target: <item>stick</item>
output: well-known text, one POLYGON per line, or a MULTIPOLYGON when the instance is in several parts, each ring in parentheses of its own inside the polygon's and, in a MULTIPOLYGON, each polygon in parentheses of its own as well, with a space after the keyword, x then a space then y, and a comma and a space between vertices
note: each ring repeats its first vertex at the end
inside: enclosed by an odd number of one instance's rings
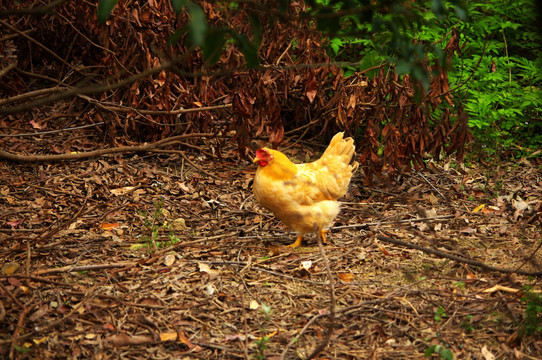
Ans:
POLYGON ((414 244, 395 239, 386 236, 380 235, 376 235, 379 240, 391 243, 418 250, 444 258, 456 261, 461 263, 465 263, 470 265, 479 267, 485 270, 494 271, 505 273, 513 273, 530 276, 542 276, 542 271, 529 272, 517 269, 516 270, 491 266, 478 261, 473 260, 465 258, 455 255, 449 254, 445 252, 424 247, 414 244))
POLYGON ((325 266, 329 281, 330 304, 329 313, 328 319, 329 319, 327 331, 325 336, 319 344, 307 358, 309 360, 315 358, 329 343, 333 330, 335 323, 335 309, 336 305, 335 300, 335 291, 333 278, 330 267, 329 262, 323 247, 322 242, 322 234, 319 230, 318 233, 317 240, 320 253, 324 261, 325 266))

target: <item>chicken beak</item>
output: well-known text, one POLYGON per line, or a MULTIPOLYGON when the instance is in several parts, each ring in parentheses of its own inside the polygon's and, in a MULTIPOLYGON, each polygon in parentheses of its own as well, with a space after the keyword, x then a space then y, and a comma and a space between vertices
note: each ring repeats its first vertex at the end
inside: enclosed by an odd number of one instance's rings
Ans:
POLYGON ((256 156, 253 160, 253 163, 257 163, 259 160, 260 159, 256 156))

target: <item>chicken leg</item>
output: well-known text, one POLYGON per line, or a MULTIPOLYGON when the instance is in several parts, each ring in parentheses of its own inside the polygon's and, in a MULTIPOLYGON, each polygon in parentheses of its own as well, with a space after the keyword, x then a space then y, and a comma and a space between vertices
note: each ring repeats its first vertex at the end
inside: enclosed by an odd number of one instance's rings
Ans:
MULTIPOLYGON (((303 235, 299 235, 294 243, 293 243, 287 246, 289 247, 294 248, 300 247, 302 244, 303 239, 303 235)), ((325 244, 327 243, 326 234, 330 231, 321 229, 319 231, 318 229, 318 234, 321 238, 322 239, 322 243, 325 244)))
POLYGON ((302 244, 303 239, 303 235, 299 235, 294 243, 293 243, 287 246, 289 247, 294 248, 300 247, 302 244))

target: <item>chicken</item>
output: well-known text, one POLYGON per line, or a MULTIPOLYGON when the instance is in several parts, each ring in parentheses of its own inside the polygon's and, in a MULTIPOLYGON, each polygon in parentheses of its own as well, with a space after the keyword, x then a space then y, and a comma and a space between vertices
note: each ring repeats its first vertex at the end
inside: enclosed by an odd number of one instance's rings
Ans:
POLYGON ((340 211, 338 199, 346 193, 352 175, 359 165, 356 161, 350 164, 355 151, 355 147, 352 138, 343 138, 344 133, 340 132, 333 137, 328 147, 320 159, 310 163, 302 164, 294 164, 281 152, 266 148, 261 148, 256 151, 256 156, 253 161, 258 164, 253 186, 254 195, 259 204, 270 211, 286 225, 299 233, 295 242, 289 246, 294 248, 301 246, 304 234, 317 231, 325 244, 327 231, 323 228, 330 226, 340 211))

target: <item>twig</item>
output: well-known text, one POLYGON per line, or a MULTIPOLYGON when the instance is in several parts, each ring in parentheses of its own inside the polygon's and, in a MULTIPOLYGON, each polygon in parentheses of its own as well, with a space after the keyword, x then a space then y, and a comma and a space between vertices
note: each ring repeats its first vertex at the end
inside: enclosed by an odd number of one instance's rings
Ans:
POLYGON ((313 316, 301 330, 299 334, 290 340, 290 341, 285 348, 281 354, 280 359, 280 360, 284 360, 286 357, 287 353, 294 343, 296 343, 299 339, 314 322, 324 316, 326 316, 326 314, 318 314, 314 316, 313 316))
POLYGON ((519 270, 529 261, 530 261, 542 246, 542 242, 541 240, 538 246, 529 257, 522 262, 513 272, 514 273, 518 273, 519 270))
POLYGON ((471 265, 479 267, 485 270, 501 272, 502 273, 513 273, 530 276, 542 276, 542 271, 538 271, 532 272, 502 268, 491 266, 478 261, 473 260, 465 258, 460 256, 449 254, 448 253, 420 246, 415 244, 409 243, 386 236, 381 235, 377 235, 377 238, 382 241, 388 242, 414 249, 418 250, 444 258, 471 265))
MULTIPOLYGON (((23 310, 25 309, 25 306, 12 294, 0 281, 0 287, 7 297, 8 297, 19 307, 23 310)), ((4 275, 7 277, 8 277, 8 275, 4 275)))
POLYGON ((309 356, 306 358, 310 360, 314 358, 328 345, 332 335, 335 323, 335 310, 336 306, 335 299, 335 291, 333 278, 330 267, 329 262, 323 247, 322 242, 322 234, 319 230, 317 238, 317 241, 321 256, 324 261, 325 266, 329 282, 330 303, 328 319, 328 326, 326 334, 322 340, 309 356))
POLYGON ((30 36, 23 32, 22 32, 3 20, 0 19, 0 24, 8 28, 12 31, 17 33, 35 44, 43 49, 50 54, 59 61, 74 71, 78 73, 80 73, 79 69, 65 60, 63 59, 53 51, 41 43, 30 36))
MULTIPOLYGON (((204 111, 219 110, 232 107, 232 103, 225 104, 212 106, 191 108, 182 108, 174 110, 169 111, 151 110, 144 110, 126 106, 119 104, 107 102, 103 102, 82 94, 77 96, 87 101, 104 109, 117 112, 122 112, 126 113, 131 112, 136 112, 143 115, 174 115, 198 112, 204 111)), ((167 124, 155 123, 164 126, 176 126, 173 124, 167 124)))
POLYGON ((198 171, 203 173, 208 176, 216 180, 221 180, 220 178, 214 175, 214 174, 207 171, 197 165, 187 157, 184 151, 178 150, 166 150, 152 149, 151 152, 159 153, 178 154, 187 162, 198 171))
POLYGON ((415 172, 432 187, 443 199, 446 199, 446 197, 430 182, 429 181, 425 176, 417 171, 415 172))
MULTIPOLYGON (((15 356, 15 347, 19 338, 19 333, 22 327, 25 318, 28 313, 33 309, 35 305, 31 303, 28 307, 24 306, 17 323, 11 339, 11 342, 9 356, 10 359, 15 359, 14 354, 15 356)), ((33 301, 33 300, 35 296, 34 294, 31 299, 30 298, 29 303, 33 301)))
MULTIPOLYGON (((327 283, 325 282, 314 281, 301 278, 297 278, 292 276, 270 270, 261 267, 255 266, 251 266, 250 269, 253 270, 264 272, 277 276, 297 281, 304 282, 317 285, 327 285, 327 283)), ((216 265, 228 265, 232 266, 243 267, 247 265, 241 262, 233 261, 221 261, 191 260, 187 260, 193 262, 198 262, 216 265)))
POLYGON ((139 262, 120 262, 118 263, 102 264, 98 264, 75 266, 71 265, 57 268, 46 269, 37 271, 32 274, 34 276, 38 276, 51 274, 68 272, 85 271, 101 270, 106 269, 127 267, 128 266, 133 266, 139 262))
POLYGON ((0 70, 0 78, 1 78, 6 74, 16 67, 16 63, 11 63, 13 64, 10 64, 6 67, 0 70))
POLYGON ((0 12, 0 17, 5 17, 13 15, 44 15, 50 12, 58 6, 67 0, 55 0, 46 5, 28 8, 18 9, 7 9, 0 12))
POLYGON ((193 137, 209 137, 214 136, 214 134, 202 133, 196 133, 192 134, 188 134, 175 136, 155 142, 150 144, 134 146, 123 146, 92 151, 82 153, 68 154, 44 155, 29 155, 27 156, 14 154, 1 149, 0 150, 0 159, 5 159, 18 162, 34 162, 55 161, 76 160, 83 159, 105 155, 112 154, 130 152, 145 152, 164 146, 169 145, 173 142, 182 139, 193 137))
POLYGON ((409 219, 391 221, 387 221, 367 223, 348 225, 332 227, 329 230, 349 229, 364 228, 369 226, 386 225, 388 224, 407 223, 427 221, 446 219, 453 218, 456 216, 454 215, 443 215, 441 216, 429 217, 425 218, 409 219))
POLYGON ((47 131, 30 133, 16 134, 0 134, 0 137, 20 137, 33 136, 49 134, 57 133, 61 132, 77 130, 86 128, 99 126, 104 124, 104 122, 98 122, 98 123, 79 126, 74 127, 70 128, 60 129, 47 131))

